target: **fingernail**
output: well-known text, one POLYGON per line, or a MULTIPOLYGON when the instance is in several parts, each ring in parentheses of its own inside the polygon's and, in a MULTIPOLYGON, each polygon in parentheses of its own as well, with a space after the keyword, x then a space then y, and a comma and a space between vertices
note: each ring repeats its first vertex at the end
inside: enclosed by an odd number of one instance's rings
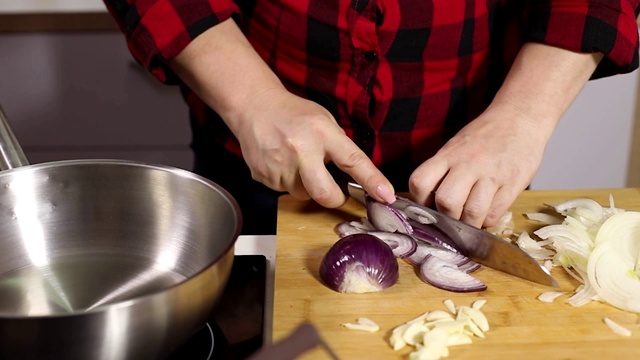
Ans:
POLYGON ((379 197, 385 201, 390 204, 395 202, 396 201, 396 197, 393 189, 386 186, 380 185, 376 188, 376 193, 379 197))

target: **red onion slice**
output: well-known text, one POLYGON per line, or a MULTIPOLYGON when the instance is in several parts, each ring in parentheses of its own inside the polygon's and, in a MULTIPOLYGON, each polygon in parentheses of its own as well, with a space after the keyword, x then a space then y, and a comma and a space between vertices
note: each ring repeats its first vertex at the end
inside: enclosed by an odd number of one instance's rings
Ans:
POLYGON ((365 218, 360 221, 346 221, 339 223, 336 227, 336 232, 341 238, 350 235, 360 233, 365 233, 369 231, 376 231, 375 227, 365 218))
POLYGON ((467 263, 459 265, 458 268, 462 271, 466 272, 467 273, 471 273, 476 271, 481 268, 481 265, 478 263, 471 261, 467 262, 467 263))
POLYGON ((382 231, 371 231, 367 233, 375 236, 379 238, 387 244, 391 249, 395 256, 401 258, 405 258, 413 254, 416 250, 418 246, 414 238, 406 234, 398 233, 393 233, 382 231))
POLYGON ((460 266, 469 262, 471 262, 469 258, 459 253, 426 244, 425 243, 417 242, 417 248, 414 253, 405 259, 408 262, 413 265, 417 265, 421 264, 428 255, 436 256, 442 259, 455 266, 460 266))
POLYGON ((413 230, 412 234, 417 240, 421 240, 434 246, 448 250, 453 252, 462 253, 462 252, 446 233, 435 226, 430 224, 422 224, 413 220, 409 220, 409 223, 413 230))
POLYGON ((432 255, 428 255, 424 260, 420 266, 419 271, 420 278, 424 281, 440 289, 457 292, 473 292, 486 290, 487 286, 483 282, 461 270, 455 265, 432 255))
POLYGON ((394 232, 398 232, 406 234, 412 234, 412 228, 407 218, 404 213, 390 205, 381 203, 376 201, 369 201, 366 206, 368 218, 375 228, 381 231, 394 232))
POLYGON ((408 205, 402 210, 408 218, 418 222, 422 224, 429 224, 436 223, 437 219, 431 214, 425 210, 421 206, 415 205, 408 205))

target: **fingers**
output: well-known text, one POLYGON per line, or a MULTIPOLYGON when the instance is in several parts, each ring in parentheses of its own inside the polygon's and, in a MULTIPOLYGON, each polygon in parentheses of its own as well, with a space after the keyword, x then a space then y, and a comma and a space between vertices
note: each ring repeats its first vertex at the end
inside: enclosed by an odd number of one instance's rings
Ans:
POLYGON ((434 204, 435 200, 436 191, 447 174, 449 170, 449 166, 448 163, 433 158, 426 161, 415 170, 410 177, 409 182, 409 191, 414 201, 427 206, 431 206, 434 204))
POLYGON ((332 151, 330 154, 332 162, 339 168, 351 176, 355 182, 361 185, 368 194, 378 201, 388 203, 392 203, 396 200, 394 188, 390 182, 365 154, 354 143, 349 140, 349 143, 345 143, 340 151, 332 151))
POLYGON ((511 186, 503 186, 496 192, 489 210, 482 226, 489 227, 497 225, 502 216, 506 213, 513 202, 524 189, 511 186))
POLYGON ((470 190, 468 197, 464 203, 460 220, 479 228, 484 224, 492 207, 494 198, 499 187, 490 179, 480 178, 473 186, 470 190))
POLYGON ((410 179, 409 186, 411 196, 416 202, 430 206, 434 205, 440 212, 479 228, 495 225, 518 195, 517 189, 506 185, 500 186, 495 178, 484 176, 478 176, 469 169, 464 167, 457 167, 449 168, 447 162, 431 159, 415 170, 410 179))
POLYGON ((328 208, 336 208, 341 206, 346 202, 347 198, 335 181, 325 166, 324 161, 320 158, 313 161, 305 160, 301 165, 299 174, 302 182, 302 186, 310 197, 319 204, 328 208))

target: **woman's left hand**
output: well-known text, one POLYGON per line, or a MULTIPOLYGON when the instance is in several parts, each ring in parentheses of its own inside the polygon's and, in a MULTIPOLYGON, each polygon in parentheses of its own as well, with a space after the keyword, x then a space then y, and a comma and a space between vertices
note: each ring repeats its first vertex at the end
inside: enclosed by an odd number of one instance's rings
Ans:
POLYGON ((415 170, 409 181, 409 190, 415 201, 429 205, 435 204, 437 209, 448 215, 478 227, 495 225, 517 197, 531 182, 540 165, 546 145, 559 120, 592 75, 604 54, 598 53, 577 53, 539 43, 528 43, 523 45, 503 84, 488 109, 447 142, 436 155, 426 161, 415 170))
POLYGON ((487 111, 464 128, 444 145, 433 157, 426 161, 413 172, 409 184, 410 193, 417 202, 435 206, 439 211, 477 227, 495 225, 517 197, 531 182, 540 165, 547 140, 537 131, 535 122, 525 121, 514 121, 513 117, 518 115, 503 113, 497 114, 487 111))

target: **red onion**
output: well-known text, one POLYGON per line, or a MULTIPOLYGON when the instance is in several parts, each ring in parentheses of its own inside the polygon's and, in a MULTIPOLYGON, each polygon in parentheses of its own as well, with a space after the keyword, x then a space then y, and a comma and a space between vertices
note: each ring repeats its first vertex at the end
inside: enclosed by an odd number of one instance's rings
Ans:
POLYGON ((475 262, 471 261, 468 262, 464 264, 458 265, 458 268, 463 271, 467 273, 471 273, 479 269, 480 269, 481 265, 475 262))
POLYGON ((464 271, 459 269, 457 265, 453 264, 434 255, 428 255, 420 265, 419 274, 422 280, 434 286, 445 290, 457 292, 473 292, 486 290, 487 286, 482 282, 464 271))
POLYGON ((418 243, 416 251, 409 256, 404 259, 408 262, 413 265, 417 265, 421 264, 428 255, 436 256, 456 266, 461 266, 471 261, 469 258, 459 253, 450 251, 439 247, 435 247, 424 243, 418 243))
POLYGON ((431 224, 437 222, 436 218, 430 213, 425 210, 424 208, 417 205, 408 205, 402 210, 408 218, 418 222, 422 224, 431 224))
POLYGON ((377 237, 384 241, 392 250, 395 256, 401 258, 405 258, 413 254, 416 250, 418 246, 414 238, 406 234, 398 233, 393 233, 382 231, 369 231, 368 233, 377 237))
POLYGON ((394 232, 398 232, 407 234, 411 234, 413 230, 406 216, 402 211, 397 209, 390 205, 375 201, 368 201, 366 206, 368 218, 375 228, 381 231, 394 232))
POLYGON ((381 291, 395 284, 399 276, 399 269, 397 261, 390 247, 382 240, 371 234, 353 234, 342 238, 333 245, 325 255, 320 265, 319 274, 322 280, 329 288, 342 293, 360 293, 381 291))
POLYGON ((425 242, 437 247, 458 253, 461 253, 460 249, 455 244, 448 234, 447 234, 434 225, 428 224, 422 224, 413 220, 409 220, 409 223, 413 230, 412 236, 417 239, 425 242))

